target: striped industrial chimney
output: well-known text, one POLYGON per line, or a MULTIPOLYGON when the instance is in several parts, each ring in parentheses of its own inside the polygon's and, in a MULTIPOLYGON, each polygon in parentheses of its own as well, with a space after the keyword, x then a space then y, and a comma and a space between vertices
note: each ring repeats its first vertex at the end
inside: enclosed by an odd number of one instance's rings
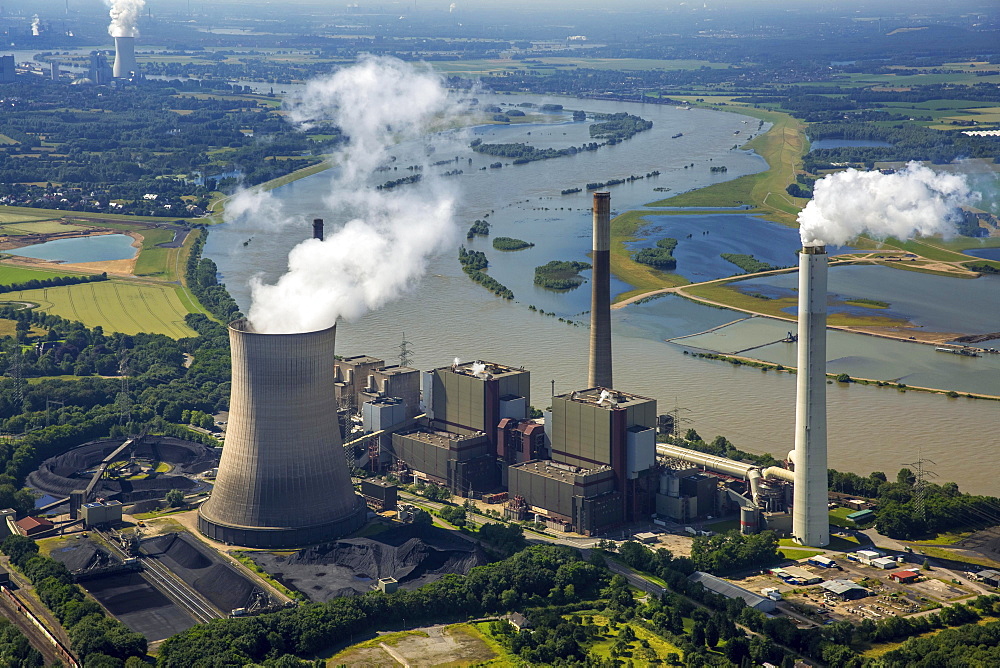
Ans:
POLYGON ((593 199, 593 254, 590 348, 588 387, 613 388, 612 375, 612 358, 610 296, 610 192, 595 192, 593 199))

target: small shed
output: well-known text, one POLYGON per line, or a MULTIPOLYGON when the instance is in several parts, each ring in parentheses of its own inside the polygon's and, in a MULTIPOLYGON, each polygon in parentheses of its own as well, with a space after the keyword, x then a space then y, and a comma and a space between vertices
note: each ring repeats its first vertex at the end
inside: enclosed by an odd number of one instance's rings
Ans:
POLYGON ((908 584, 916 581, 919 576, 918 572, 913 570, 899 570, 889 574, 890 579, 894 580, 899 583, 908 584))
POLYGON ((893 559, 889 557, 879 557, 881 558, 872 559, 870 563, 872 567, 880 568, 886 570, 890 569, 896 566, 897 562, 893 559))
POLYGON ((15 522, 20 533, 25 536, 32 536, 44 533, 54 528, 55 524, 46 519, 33 517, 29 516, 15 522))
POLYGON ((864 509, 848 514, 847 519, 859 524, 865 523, 875 519, 875 512, 870 509, 864 509))
POLYGON ((640 543, 649 544, 657 542, 657 534, 650 532, 641 533, 635 534, 634 538, 640 543))

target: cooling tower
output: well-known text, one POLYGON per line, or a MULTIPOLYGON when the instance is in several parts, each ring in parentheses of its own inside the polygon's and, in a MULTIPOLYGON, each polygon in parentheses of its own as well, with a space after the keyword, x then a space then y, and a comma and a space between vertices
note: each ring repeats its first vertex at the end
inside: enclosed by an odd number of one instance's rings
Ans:
POLYGON ((824 246, 804 246, 800 254, 799 273, 797 397, 795 431, 793 535, 800 544, 816 547, 823 547, 829 544, 826 401, 826 326, 827 304, 827 254, 824 246))
POLYGON ((134 47, 135 37, 114 37, 116 54, 113 69, 113 74, 114 78, 128 78, 134 72, 138 72, 138 66, 135 58, 134 47))
POLYGON ((355 494, 350 479, 339 431, 333 373, 335 328, 299 334, 257 334, 246 320, 238 320, 229 326, 232 362, 232 381, 229 420, 226 439, 213 492, 199 511, 199 531, 218 541, 250 547, 288 547, 325 541, 344 535, 362 526, 368 513, 363 499, 355 494))
POLYGON ((610 192, 595 192, 593 199, 593 218, 592 293, 588 387, 595 387, 612 388, 612 355, 610 297, 610 192))

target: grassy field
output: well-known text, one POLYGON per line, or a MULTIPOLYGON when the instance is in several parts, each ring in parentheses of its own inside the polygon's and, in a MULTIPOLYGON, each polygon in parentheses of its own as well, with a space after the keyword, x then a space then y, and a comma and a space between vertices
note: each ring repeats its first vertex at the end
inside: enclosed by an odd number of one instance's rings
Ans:
POLYGON ((75 272, 59 272, 31 269, 8 265, 0 264, 0 285, 7 285, 25 282, 31 280, 38 280, 74 275, 72 276, 81 275, 75 272))
MULTIPOLYGON (((683 658, 683 651, 679 648, 664 639, 637 625, 630 625, 637 639, 629 644, 629 655, 624 658, 648 665, 654 661, 654 657, 645 655, 638 640, 644 640, 649 643, 649 648, 655 655, 655 659, 662 661, 666 659, 667 655, 673 653, 683 658)), ((603 634, 599 636, 599 640, 588 647, 589 654, 607 660, 611 659, 610 651, 617 639, 624 625, 618 625, 613 629, 608 628, 609 622, 608 618, 601 615, 593 615, 590 619, 592 623, 605 627, 603 634)))
POLYGON ((455 624, 444 627, 430 627, 380 635, 350 646, 327 659, 326 665, 331 667, 344 666, 399 666, 396 656, 406 659, 407 665, 422 666, 466 666, 470 665, 495 667, 526 666, 524 662, 509 653, 498 643, 477 627, 484 625, 455 624), (391 648, 392 652, 386 651, 386 647, 391 648))
POLYGON ((796 173, 800 167, 802 158, 808 150, 809 144, 804 132, 805 124, 785 113, 767 110, 733 106, 727 109, 772 123, 772 127, 765 133, 748 142, 743 148, 752 149, 762 156, 770 166, 767 171, 741 177, 651 203, 649 206, 714 207, 737 207, 743 205, 752 205, 754 212, 763 214, 766 219, 795 227, 797 214, 808 200, 801 198, 794 198, 787 194, 786 187, 794 182, 796 173))
POLYGON ((654 213, 637 211, 628 211, 611 220, 611 242, 610 261, 611 271, 620 279, 633 286, 634 289, 616 296, 614 301, 620 301, 651 290, 688 284, 688 280, 678 275, 666 273, 634 261, 626 243, 642 239, 636 234, 647 223, 642 219, 648 215, 658 215, 654 213))
POLYGON ((175 256, 180 252, 181 248, 161 248, 156 245, 169 242, 174 238, 174 231, 169 229, 148 229, 140 231, 143 238, 142 247, 136 262, 134 272, 137 276, 141 276, 173 281, 178 279, 174 270, 176 265, 175 256))
POLYGON ((185 218, 179 216, 170 218, 103 213, 96 213, 73 211, 67 211, 37 208, 9 206, 0 206, 0 222, 6 222, 10 218, 15 217, 10 222, 22 222, 30 220, 38 221, 53 220, 59 218, 64 218, 68 220, 79 220, 85 222, 95 220, 133 221, 161 223, 176 220, 184 220, 185 218))
POLYGON ((110 280, 103 282, 14 292, 3 294, 2 301, 25 301, 38 304, 40 310, 81 322, 91 328, 99 325, 107 332, 119 332, 134 334, 142 332, 161 333, 174 338, 179 338, 197 335, 184 322, 184 316, 191 311, 178 296, 179 287, 174 285, 161 285, 131 281, 110 280))

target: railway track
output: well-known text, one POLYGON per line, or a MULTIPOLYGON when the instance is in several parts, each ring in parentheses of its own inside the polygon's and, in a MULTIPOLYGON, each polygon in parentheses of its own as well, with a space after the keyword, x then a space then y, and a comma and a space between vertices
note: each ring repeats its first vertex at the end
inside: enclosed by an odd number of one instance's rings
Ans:
MULTIPOLYGON (((139 556, 144 569, 140 573, 144 579, 167 596, 200 623, 205 623, 225 617, 199 593, 171 573, 168 569, 153 558, 146 556, 139 556)), ((130 557, 116 543, 113 538, 105 533, 100 533, 116 555, 124 559, 130 557)))

